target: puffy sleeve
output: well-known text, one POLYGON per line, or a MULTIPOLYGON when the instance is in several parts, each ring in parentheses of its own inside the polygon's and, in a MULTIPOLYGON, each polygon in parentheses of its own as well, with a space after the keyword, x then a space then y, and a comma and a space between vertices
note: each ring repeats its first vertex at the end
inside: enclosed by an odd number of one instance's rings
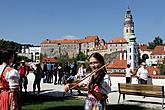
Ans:
POLYGON ((111 87, 106 83, 108 82, 104 82, 100 85, 102 86, 99 86, 100 92, 101 93, 106 95, 111 92, 111 87))
POLYGON ((111 81, 109 75, 105 75, 104 79, 101 83, 99 87, 101 93, 106 94, 106 95, 111 92, 111 81))
POLYGON ((9 85, 10 89, 14 89, 19 88, 20 84, 20 75, 18 71, 14 69, 13 69, 9 71, 6 77, 6 78, 9 83, 9 85))
POLYGON ((104 82, 106 82, 110 87, 111 84, 111 80, 109 75, 107 73, 104 77, 104 82))

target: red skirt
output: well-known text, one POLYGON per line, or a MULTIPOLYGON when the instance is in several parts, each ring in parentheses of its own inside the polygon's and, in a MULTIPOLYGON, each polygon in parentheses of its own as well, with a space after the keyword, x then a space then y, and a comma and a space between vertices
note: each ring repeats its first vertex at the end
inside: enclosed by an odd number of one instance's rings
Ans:
POLYGON ((7 91, 2 91, 4 92, 0 92, 0 110, 9 110, 9 92, 7 91))

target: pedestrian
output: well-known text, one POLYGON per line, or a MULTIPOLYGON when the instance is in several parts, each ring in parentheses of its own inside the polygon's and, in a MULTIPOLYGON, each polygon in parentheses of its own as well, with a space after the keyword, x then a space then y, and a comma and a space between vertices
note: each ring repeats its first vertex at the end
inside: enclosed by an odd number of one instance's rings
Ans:
POLYGON ((127 64, 127 68, 125 69, 126 73, 126 83, 131 83, 132 79, 133 72, 131 68, 130 69, 130 64, 127 64))
POLYGON ((62 63, 59 63, 58 70, 58 84, 62 84, 62 80, 63 76, 64 76, 63 71, 62 63))
POLYGON ((138 81, 139 84, 147 84, 148 74, 148 70, 146 68, 146 64, 143 62, 142 62, 139 69, 138 69, 136 74, 138 81))
POLYGON ((43 73, 42 69, 40 64, 38 64, 40 63, 36 64, 36 69, 34 71, 35 79, 33 85, 33 93, 35 93, 36 87, 37 85, 38 91, 38 95, 40 92, 40 83, 43 73))
POLYGON ((26 92, 27 92, 27 88, 28 82, 27 76, 29 72, 29 67, 25 64, 25 60, 22 60, 21 63, 21 65, 19 69, 20 76, 21 82, 21 86, 20 84, 21 88, 21 92, 22 90, 22 85, 25 91, 26 92))
POLYGON ((64 65, 64 71, 65 81, 68 77, 69 79, 71 67, 67 64, 69 63, 67 61, 64 65))
POLYGON ((86 69, 84 63, 82 63, 79 68, 78 70, 77 77, 79 79, 83 79, 81 78, 85 77, 86 73, 86 69))
POLYGON ((43 67, 44 76, 43 77, 43 83, 46 83, 48 78, 48 71, 47 66, 47 62, 44 62, 43 67))
POLYGON ((71 72, 72 76, 75 76, 77 73, 77 64, 75 60, 71 66, 72 74, 71 72))
POLYGON ((58 68, 57 67, 57 63, 54 63, 53 69, 54 81, 54 85, 57 85, 57 72, 58 68))
MULTIPOLYGON (((98 53, 94 53, 90 55, 89 60, 91 71, 91 72, 95 73, 90 77, 89 76, 88 80, 89 78, 87 86, 88 92, 87 96, 85 100, 85 103, 84 110, 107 110, 106 107, 107 106, 106 101, 108 97, 109 96, 107 96, 111 89, 110 86, 112 85, 108 83, 110 81, 108 80, 107 79, 107 73, 106 68, 103 66, 105 66, 104 59, 102 55, 98 53), (99 69, 102 67, 104 67, 105 68, 99 69)), ((70 90, 67 88, 70 88, 69 85, 66 85, 65 87, 65 91, 66 91, 70 90)), ((82 83, 81 83, 77 86, 79 87, 84 84, 82 83)))
POLYGON ((52 73, 53 67, 50 61, 47 65, 47 71, 48 69, 47 78, 47 83, 51 83, 53 73, 52 75, 52 73))
MULTIPOLYGON (((79 68, 78 71, 77 75, 77 79, 80 80, 84 77, 85 77, 86 73, 86 68, 84 67, 84 63, 82 63, 79 68)), ((83 95, 79 89, 78 91, 77 91, 79 95, 83 95)))
POLYGON ((1 59, 3 63, 0 66, 0 110, 21 110, 21 102, 20 102, 21 100, 20 95, 21 97, 20 92, 20 75, 18 71, 16 69, 12 68, 12 65, 15 58, 15 52, 14 52, 11 50, 4 50, 2 53, 1 59))

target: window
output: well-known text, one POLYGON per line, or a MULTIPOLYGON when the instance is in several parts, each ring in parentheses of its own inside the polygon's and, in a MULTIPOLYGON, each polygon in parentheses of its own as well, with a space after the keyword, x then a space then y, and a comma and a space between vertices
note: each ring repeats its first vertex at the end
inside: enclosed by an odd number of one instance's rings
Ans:
POLYGON ((128 33, 128 29, 126 29, 126 33, 128 33))

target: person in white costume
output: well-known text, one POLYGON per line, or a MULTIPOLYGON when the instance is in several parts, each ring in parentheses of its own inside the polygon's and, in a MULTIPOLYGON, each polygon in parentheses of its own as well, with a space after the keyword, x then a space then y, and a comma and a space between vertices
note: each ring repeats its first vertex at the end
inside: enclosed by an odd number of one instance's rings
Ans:
POLYGON ((138 83, 141 84, 147 84, 148 74, 148 70, 146 68, 146 64, 143 62, 142 62, 139 69, 137 71, 136 75, 138 79, 138 83))

